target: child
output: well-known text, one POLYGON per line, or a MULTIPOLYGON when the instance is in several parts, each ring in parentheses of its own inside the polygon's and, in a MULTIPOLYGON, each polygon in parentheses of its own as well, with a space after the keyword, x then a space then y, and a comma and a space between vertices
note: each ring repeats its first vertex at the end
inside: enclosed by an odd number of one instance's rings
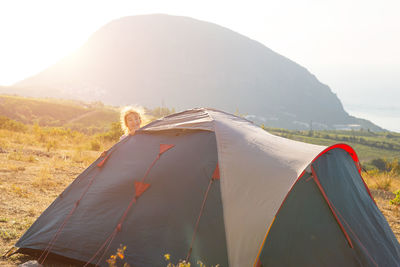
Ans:
POLYGON ((121 112, 121 118, 120 116, 122 131, 123 129, 125 135, 121 136, 120 140, 129 135, 134 135, 137 129, 138 130, 139 129, 142 122, 142 118, 138 109, 129 106, 124 108, 121 112))

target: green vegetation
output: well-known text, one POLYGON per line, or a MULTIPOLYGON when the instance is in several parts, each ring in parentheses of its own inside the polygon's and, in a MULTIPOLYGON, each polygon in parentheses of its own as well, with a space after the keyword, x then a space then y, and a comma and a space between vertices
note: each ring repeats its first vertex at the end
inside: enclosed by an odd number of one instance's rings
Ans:
POLYGON ((373 167, 374 164, 370 164, 371 161, 378 159, 384 161, 398 159, 400 158, 400 133, 384 132, 372 132, 368 130, 350 131, 339 130, 335 131, 334 130, 316 131, 303 131, 289 130, 277 128, 270 128, 261 126, 267 131, 273 134, 290 139, 308 143, 327 146, 339 143, 345 143, 353 147, 356 151, 364 167, 373 167))
POLYGON ((399 190, 394 193, 396 194, 395 198, 390 201, 391 204, 398 206, 400 206, 400 190, 399 190))

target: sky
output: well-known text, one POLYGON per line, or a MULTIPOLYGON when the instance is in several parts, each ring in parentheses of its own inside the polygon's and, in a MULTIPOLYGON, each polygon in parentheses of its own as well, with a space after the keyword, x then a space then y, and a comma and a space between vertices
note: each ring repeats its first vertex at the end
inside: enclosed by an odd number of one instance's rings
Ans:
POLYGON ((193 1, 189 0, 104 1, 44 0, 0 0, 0 85, 10 85, 37 73, 71 53, 85 43, 91 34, 112 20, 125 16, 160 13, 174 15, 186 16, 218 24, 258 41, 276 52, 296 62, 306 68, 338 95, 349 114, 369 119, 387 129, 400 132, 400 15, 400 0, 286 0, 276 1, 262 0, 258 1, 212 0, 193 1))

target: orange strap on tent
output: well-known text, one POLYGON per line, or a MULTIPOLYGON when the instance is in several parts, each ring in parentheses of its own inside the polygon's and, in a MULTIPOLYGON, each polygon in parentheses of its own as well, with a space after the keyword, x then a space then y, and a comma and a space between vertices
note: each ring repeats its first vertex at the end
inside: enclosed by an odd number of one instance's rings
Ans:
POLYGON ((218 179, 219 181, 220 177, 219 166, 217 162, 217 164, 216 167, 212 175, 212 179, 216 180, 218 179))
POLYGON ((197 231, 199 225, 200 219, 203 213, 206 201, 212 184, 214 180, 219 180, 220 178, 218 163, 217 163, 216 167, 213 173, 211 178, 204 196, 203 200, 198 217, 195 225, 193 234, 189 250, 186 258, 186 262, 188 262, 190 258, 194 242, 197 231))
POLYGON ((159 155, 163 154, 165 152, 174 147, 174 145, 168 144, 160 144, 160 148, 159 155))
POLYGON ((311 164, 311 169, 313 178, 323 196, 329 207, 336 220, 345 236, 351 248, 355 248, 354 247, 349 236, 346 231, 339 219, 338 216, 337 216, 332 204, 329 200, 320 182, 312 165, 311 164))
MULTIPOLYGON (((98 167, 102 167, 105 163, 109 157, 111 153, 109 154, 108 155, 106 151, 105 156, 102 161, 97 164, 98 167)), ((104 153, 105 152, 103 152, 102 157, 104 153)))
MULTIPOLYGON (((61 224, 52 238, 49 242, 46 248, 42 253, 38 260, 39 263, 43 265, 60 234, 64 227, 79 205, 81 200, 83 199, 93 182, 95 178, 99 172, 98 172, 94 175, 93 175, 84 191, 81 195, 79 199, 74 203, 74 205, 64 220, 61 224)), ((102 167, 108 158, 111 154, 113 150, 107 150, 109 151, 105 151, 99 156, 101 157, 105 157, 101 162, 97 164, 98 167, 102 167)), ((125 143, 127 139, 127 137, 125 140, 120 142, 121 143, 125 143)))
POLYGON ((48 244, 46 248, 42 253, 38 260, 39 263, 43 265, 50 252, 58 238, 61 232, 70 218, 77 208, 80 202, 86 194, 93 182, 95 178, 99 172, 98 172, 94 175, 93 175, 85 189, 82 193, 79 199, 77 200, 65 219, 64 220, 59 227, 53 237, 48 244))
POLYGON ((122 231, 122 226, 128 213, 131 209, 133 205, 138 199, 151 185, 144 182, 148 175, 150 171, 158 160, 160 159, 161 155, 175 146, 170 144, 160 144, 159 152, 158 154, 145 173, 141 181, 134 181, 135 192, 128 205, 113 231, 106 240, 96 252, 84 266, 85 267, 89 265, 97 256, 102 250, 104 250, 102 254, 98 260, 96 266, 101 262, 108 250, 111 244, 118 232, 122 231))
POLYGON ((366 248, 362 243, 360 239, 358 237, 354 232, 350 226, 338 210, 333 206, 336 211, 344 222, 350 231, 352 235, 353 235, 367 255, 374 264, 374 265, 378 267, 378 265, 372 257, 366 248))
POLYGON ((136 182, 135 180, 134 187, 135 185, 136 198, 139 198, 150 186, 150 184, 147 184, 143 182, 136 182))

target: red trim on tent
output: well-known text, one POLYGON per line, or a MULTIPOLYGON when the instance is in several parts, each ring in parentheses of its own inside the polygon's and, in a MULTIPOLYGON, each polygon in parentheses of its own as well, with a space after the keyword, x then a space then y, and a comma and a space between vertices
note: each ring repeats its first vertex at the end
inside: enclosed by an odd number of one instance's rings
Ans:
POLYGON ((340 148, 344 150, 349 153, 349 154, 352 158, 356 166, 361 179, 367 191, 367 192, 375 204, 376 205, 377 205, 366 183, 361 174, 362 171, 360 162, 359 161, 358 157, 354 149, 350 146, 346 144, 340 143, 338 144, 336 144, 329 147, 324 150, 317 155, 312 162, 313 163, 321 156, 328 152, 328 151, 332 150, 336 148, 340 148))
POLYGON ((220 179, 219 167, 218 162, 216 166, 216 167, 212 175, 212 179, 216 180, 219 179, 220 179))
POLYGON ((109 157, 110 155, 109 153, 108 156, 107 154, 101 162, 97 164, 98 167, 102 167, 105 163, 109 157))
POLYGON ((335 211, 333 205, 328 198, 317 176, 313 167, 311 165, 311 169, 314 180, 328 205, 331 211, 340 227, 346 238, 351 248, 354 248, 349 236, 344 228, 335 211))
POLYGON ((346 144, 340 143, 328 147, 317 155, 313 160, 312 163, 313 163, 320 157, 329 151, 334 149, 336 148, 340 148, 344 150, 349 153, 355 163, 359 173, 361 173, 361 169, 358 157, 356 153, 352 147, 346 144))
POLYGON ((139 198, 150 186, 151 185, 143 182, 139 182, 135 181, 134 186, 135 186, 136 198, 139 198))
POLYGON ((166 144, 160 144, 160 151, 159 153, 160 155, 167 151, 175 146, 176 145, 166 144))
MULTIPOLYGON (((369 195, 374 202, 376 205, 376 203, 369 189, 361 175, 361 166, 357 155, 353 148, 346 144, 340 143, 328 147, 321 152, 313 159, 311 163, 315 162, 317 159, 329 151, 336 148, 340 148, 344 150, 349 153, 349 154, 352 158, 355 164, 360 175, 361 180, 362 180, 369 195)), ((286 195, 277 212, 274 217, 275 218, 276 218, 284 203, 298 181, 304 176, 305 172, 305 170, 303 170, 303 171, 295 181, 286 195)), ((254 263, 254 267, 257 264, 260 254, 259 254, 256 259, 254 263)), ((269 230, 265 236, 264 241, 265 242, 269 233, 269 230)), ((265 244, 263 243, 260 248, 260 252, 265 244)), ((270 226, 271 227, 273 223, 273 221, 270 226)))

